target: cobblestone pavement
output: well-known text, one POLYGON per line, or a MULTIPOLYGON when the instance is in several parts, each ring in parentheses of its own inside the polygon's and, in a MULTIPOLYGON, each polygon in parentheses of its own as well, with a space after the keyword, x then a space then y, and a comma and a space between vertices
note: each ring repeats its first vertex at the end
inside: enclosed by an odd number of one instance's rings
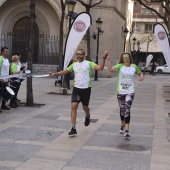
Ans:
MULTIPOLYGON (((138 77, 135 77, 136 92, 134 102, 131 111, 131 121, 130 130, 131 138, 126 139, 118 133, 120 126, 119 111, 115 89, 115 78, 100 78, 99 81, 93 81, 93 86, 90 104, 91 114, 91 124, 87 127, 84 126, 84 113, 80 105, 78 109, 77 126, 77 130, 78 134, 74 137, 69 137, 68 132, 71 126, 70 119, 70 99, 71 90, 68 90, 68 95, 60 95, 60 87, 54 85, 56 79, 52 78, 33 78, 33 85, 34 101, 36 105, 41 104, 45 104, 40 107, 26 107, 21 103, 20 107, 0 113, 0 170, 170 170, 170 103, 170 75, 158 75, 154 76, 146 75, 143 82, 137 81, 138 77)), ((19 98, 25 103, 26 95, 26 81, 24 81, 19 92, 19 98)))

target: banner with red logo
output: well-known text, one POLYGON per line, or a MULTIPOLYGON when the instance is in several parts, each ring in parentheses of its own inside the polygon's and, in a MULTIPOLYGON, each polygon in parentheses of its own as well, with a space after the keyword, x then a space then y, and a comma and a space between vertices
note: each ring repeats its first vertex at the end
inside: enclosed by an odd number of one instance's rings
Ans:
POLYGON ((165 29, 161 24, 156 24, 154 27, 154 33, 155 37, 156 37, 161 49, 162 49, 162 52, 164 56, 166 62, 169 68, 170 68, 170 50, 169 41, 166 30, 165 29))
POLYGON ((64 56, 64 65, 63 69, 66 69, 76 50, 81 41, 87 30, 91 24, 91 16, 87 13, 83 12, 78 15, 72 24, 71 28, 67 36, 65 47, 64 56))

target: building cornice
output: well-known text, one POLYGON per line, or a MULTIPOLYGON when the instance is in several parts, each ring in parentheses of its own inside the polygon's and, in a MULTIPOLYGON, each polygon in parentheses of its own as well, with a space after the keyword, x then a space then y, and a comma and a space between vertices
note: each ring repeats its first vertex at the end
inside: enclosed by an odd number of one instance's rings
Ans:
POLYGON ((159 18, 133 18, 133 22, 147 22, 145 23, 151 22, 155 22, 153 23, 159 22, 163 22, 163 20, 159 18))

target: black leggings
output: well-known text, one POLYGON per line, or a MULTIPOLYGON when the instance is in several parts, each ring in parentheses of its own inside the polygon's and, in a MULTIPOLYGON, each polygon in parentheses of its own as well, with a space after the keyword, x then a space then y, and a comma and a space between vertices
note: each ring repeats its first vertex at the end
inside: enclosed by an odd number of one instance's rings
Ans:
POLYGON ((133 93, 129 94, 117 94, 117 97, 120 109, 120 117, 122 121, 125 121, 125 123, 130 123, 130 115, 131 117, 130 112, 130 110, 134 97, 135 94, 133 93))

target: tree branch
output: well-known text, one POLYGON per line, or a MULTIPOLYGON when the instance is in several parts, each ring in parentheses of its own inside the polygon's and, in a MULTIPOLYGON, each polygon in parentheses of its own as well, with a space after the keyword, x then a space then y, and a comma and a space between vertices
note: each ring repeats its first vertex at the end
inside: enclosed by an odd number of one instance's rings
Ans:
POLYGON ((99 2, 92 5, 91 4, 91 8, 98 5, 103 1, 101 0, 99 2))
POLYGON ((92 5, 91 4, 91 0, 89 4, 86 3, 82 0, 75 0, 80 3, 84 6, 87 7, 92 8, 97 5, 98 5, 103 1, 101 0, 98 2, 92 5))
POLYGON ((143 2, 141 1, 143 0, 137 0, 138 2, 149 10, 150 10, 156 13, 158 16, 159 17, 163 20, 166 21, 165 17, 161 15, 154 9, 150 7, 143 2))
POLYGON ((78 2, 82 4, 83 6, 88 7, 90 5, 86 4, 83 0, 75 0, 78 2))

